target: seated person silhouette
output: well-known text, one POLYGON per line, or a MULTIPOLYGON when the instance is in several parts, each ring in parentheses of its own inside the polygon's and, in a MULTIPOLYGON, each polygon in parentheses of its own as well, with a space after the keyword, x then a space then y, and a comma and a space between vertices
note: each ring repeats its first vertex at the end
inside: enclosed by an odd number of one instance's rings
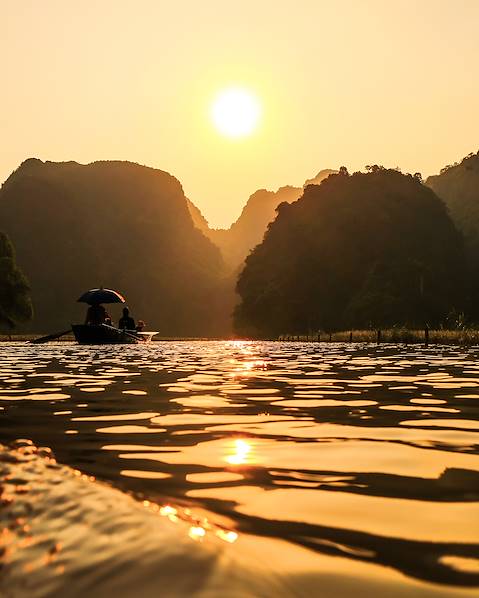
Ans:
POLYGON ((134 331, 135 329, 135 324, 134 320, 129 314, 129 309, 125 307, 124 309, 123 307, 123 315, 121 319, 120 317, 119 324, 119 328, 125 330, 130 330, 134 331))
POLYGON ((106 319, 107 315, 105 308, 100 304, 93 304, 88 307, 86 317, 85 324, 90 325, 100 325, 104 323, 106 319))

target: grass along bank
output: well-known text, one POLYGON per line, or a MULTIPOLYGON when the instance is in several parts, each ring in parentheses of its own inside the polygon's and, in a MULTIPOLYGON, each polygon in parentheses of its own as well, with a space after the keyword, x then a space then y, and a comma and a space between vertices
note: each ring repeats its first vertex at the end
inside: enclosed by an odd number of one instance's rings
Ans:
POLYGON ((431 330, 426 329, 420 330, 415 330, 399 328, 393 328, 382 330, 363 330, 341 331, 329 333, 324 331, 312 333, 308 335, 297 335, 285 334, 277 338, 281 341, 324 342, 390 343, 442 344, 459 345, 474 345, 479 344, 479 329, 445 330, 447 329, 431 330))

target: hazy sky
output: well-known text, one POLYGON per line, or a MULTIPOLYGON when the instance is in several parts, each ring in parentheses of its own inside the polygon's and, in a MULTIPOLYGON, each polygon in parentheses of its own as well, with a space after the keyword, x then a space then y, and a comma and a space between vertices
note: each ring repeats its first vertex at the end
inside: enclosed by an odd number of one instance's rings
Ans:
POLYGON ((166 170, 181 180, 186 193, 214 226, 229 225, 238 215, 248 196, 258 188, 275 188, 287 184, 299 185, 322 169, 345 165, 351 170, 362 169, 365 164, 377 163, 427 175, 479 148, 479 0, 174 0, 0 0, 0 181, 28 157, 57 161, 74 160, 84 163, 107 159, 130 160, 166 170), (251 89, 263 104, 263 117, 259 129, 250 137, 234 140, 221 137, 211 124, 208 110, 216 93, 232 84, 251 89))

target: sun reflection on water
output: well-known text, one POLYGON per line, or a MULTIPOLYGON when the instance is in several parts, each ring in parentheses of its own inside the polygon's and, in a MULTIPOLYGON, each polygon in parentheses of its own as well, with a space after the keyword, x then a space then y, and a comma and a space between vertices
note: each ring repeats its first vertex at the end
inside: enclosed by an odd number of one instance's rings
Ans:
POLYGON ((227 531, 220 529, 216 530, 216 535, 221 539, 229 543, 233 543, 238 539, 238 535, 236 532, 232 531, 227 531))
POLYGON ((251 443, 243 439, 236 439, 232 448, 233 453, 225 457, 226 462, 232 465, 241 465, 252 462, 251 454, 252 447, 251 443))
POLYGON ((203 539, 206 534, 206 530, 203 527, 199 526, 191 526, 188 534, 190 538, 197 541, 203 539))
POLYGON ((167 517, 170 521, 174 522, 178 521, 177 513, 178 513, 177 509, 168 505, 166 505, 162 507, 161 506, 159 511, 161 516, 167 517))

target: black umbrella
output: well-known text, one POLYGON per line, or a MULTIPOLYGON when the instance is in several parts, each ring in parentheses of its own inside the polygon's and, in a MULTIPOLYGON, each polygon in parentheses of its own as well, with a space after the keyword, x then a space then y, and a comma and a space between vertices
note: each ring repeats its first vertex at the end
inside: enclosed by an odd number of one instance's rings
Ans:
POLYGON ((92 305, 96 304, 109 303, 125 303, 125 298, 121 294, 114 290, 102 288, 97 289, 92 289, 84 293, 77 301, 86 303, 92 305))

